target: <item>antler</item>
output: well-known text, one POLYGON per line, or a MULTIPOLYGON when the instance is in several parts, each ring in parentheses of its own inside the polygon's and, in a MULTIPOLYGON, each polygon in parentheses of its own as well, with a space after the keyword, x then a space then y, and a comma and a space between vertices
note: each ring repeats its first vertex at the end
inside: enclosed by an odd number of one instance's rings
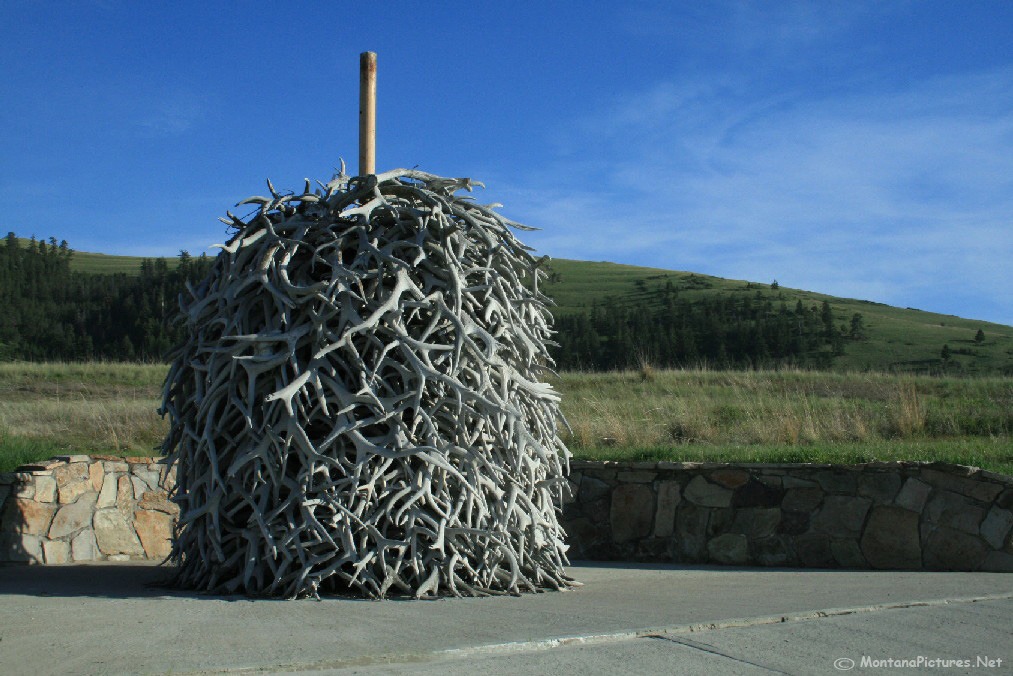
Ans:
POLYGON ((170 560, 177 563, 176 584, 216 592, 299 596, 346 588, 381 598, 392 588, 418 597, 443 593, 476 595, 567 587, 565 546, 554 506, 570 455, 558 436, 558 395, 538 378, 551 362, 545 347, 552 334, 546 299, 538 290, 539 263, 511 232, 514 223, 453 193, 478 183, 401 169, 374 177, 336 177, 318 194, 282 195, 268 182, 272 198, 249 198, 259 211, 245 221, 229 213, 228 224, 238 230, 219 255, 209 276, 180 303, 188 337, 174 352, 160 411, 171 419, 163 450, 179 467, 174 499, 181 507, 170 560))

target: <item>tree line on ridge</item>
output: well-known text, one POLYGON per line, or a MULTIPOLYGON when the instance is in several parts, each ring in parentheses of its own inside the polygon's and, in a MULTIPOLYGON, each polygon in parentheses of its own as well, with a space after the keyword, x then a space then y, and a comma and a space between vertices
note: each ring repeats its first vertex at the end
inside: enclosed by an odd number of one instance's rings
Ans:
MULTIPOLYGON (((669 283, 631 303, 608 298, 575 312, 557 313, 555 344, 551 353, 558 369, 604 370, 637 367, 647 363, 657 367, 708 365, 715 368, 767 367, 785 365, 829 367, 834 357, 844 354, 846 342, 865 338, 861 314, 853 315, 849 325, 838 325, 829 302, 806 307, 801 301, 790 307, 777 293, 776 282, 769 292, 758 289, 755 294, 721 294, 688 300, 669 283)), ((70 269, 74 252, 65 241, 31 239, 25 246, 10 232, 0 249, 0 360, 64 360, 161 361, 182 336, 183 326, 176 319, 179 294, 206 276, 214 259, 181 251, 176 266, 170 267, 165 258, 142 259, 138 275, 79 272, 70 269)))

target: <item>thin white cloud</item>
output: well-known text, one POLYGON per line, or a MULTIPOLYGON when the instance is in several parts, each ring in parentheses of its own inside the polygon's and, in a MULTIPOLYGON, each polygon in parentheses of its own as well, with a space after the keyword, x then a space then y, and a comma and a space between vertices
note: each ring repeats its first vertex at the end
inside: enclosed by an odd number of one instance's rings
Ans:
POLYGON ((777 277, 783 284, 901 304, 921 303, 959 314, 946 298, 978 297, 991 320, 1013 323, 1013 303, 1005 289, 1013 288, 1013 272, 1000 261, 1013 260, 1013 70, 1007 69, 965 77, 940 78, 897 91, 887 89, 819 99, 784 96, 753 99, 745 85, 728 79, 662 83, 618 105, 595 112, 562 137, 559 165, 547 168, 534 182, 549 174, 568 177, 554 190, 523 188, 516 192, 523 211, 515 217, 552 230, 534 239, 539 247, 562 257, 617 260, 762 280, 777 277), (581 165, 570 165, 567 157, 580 155, 581 165))
POLYGON ((904 10, 909 3, 898 1, 890 4, 859 2, 822 2, 810 0, 790 0, 773 3, 760 0, 711 0, 705 3, 672 3, 666 0, 641 0, 627 3, 619 10, 619 27, 634 37, 674 39, 687 44, 695 51, 711 52, 726 52, 730 49, 742 54, 764 53, 781 55, 790 54, 793 50, 843 35, 857 23, 904 10))
POLYGON ((158 135, 178 135, 188 131, 203 118, 206 112, 206 105, 200 101, 188 96, 172 96, 153 102, 146 112, 141 113, 136 123, 139 127, 150 133, 158 135))

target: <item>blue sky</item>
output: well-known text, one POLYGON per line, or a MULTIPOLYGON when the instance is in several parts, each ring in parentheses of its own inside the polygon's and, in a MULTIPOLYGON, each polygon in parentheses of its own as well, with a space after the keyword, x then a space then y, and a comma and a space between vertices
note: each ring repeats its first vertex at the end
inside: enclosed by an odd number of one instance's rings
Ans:
POLYGON ((405 166, 485 181, 484 202, 502 201, 504 215, 543 229, 523 238, 549 256, 653 266, 756 281, 1013 324, 1013 40, 1013 2, 561 2, 465 3, 51 2, 6 1, 0 4, 0 230, 68 240, 75 249, 138 255, 175 255, 183 247, 196 254, 227 236, 217 217, 247 195, 261 193, 269 176, 277 187, 300 188, 304 177, 327 180, 342 156, 354 170, 357 154, 358 54, 369 49, 379 53, 377 169, 405 166))

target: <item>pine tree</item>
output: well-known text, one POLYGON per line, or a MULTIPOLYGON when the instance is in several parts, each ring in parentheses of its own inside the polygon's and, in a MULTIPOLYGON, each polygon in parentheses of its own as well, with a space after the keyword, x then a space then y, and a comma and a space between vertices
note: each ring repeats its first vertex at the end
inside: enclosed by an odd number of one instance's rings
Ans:
POLYGON ((832 308, 827 300, 824 300, 821 307, 820 316, 824 329, 826 339, 829 341, 833 339, 834 329, 832 308))
POLYGON ((865 336, 865 331, 863 315, 860 313, 854 313, 851 319, 850 330, 849 334, 851 339, 856 340, 862 340, 865 336))

